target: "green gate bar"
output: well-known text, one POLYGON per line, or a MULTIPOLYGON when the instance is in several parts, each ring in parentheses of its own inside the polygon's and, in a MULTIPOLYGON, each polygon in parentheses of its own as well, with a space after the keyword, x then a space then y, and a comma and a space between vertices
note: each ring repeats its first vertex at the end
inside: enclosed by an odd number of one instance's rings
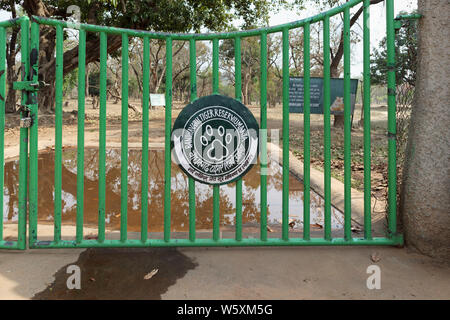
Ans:
POLYGON ((128 40, 128 34, 122 34, 122 47, 121 51, 122 75, 122 89, 121 96, 122 100, 121 121, 121 183, 121 205, 120 240, 124 243, 127 239, 127 220, 128 198, 128 40))
MULTIPOLYGON (((19 249, 26 249, 26 235, 27 205, 28 165, 28 128, 24 128, 20 127, 20 144, 19 167, 19 205, 18 212, 19 210, 18 225, 18 237, 17 244, 19 249)), ((30 63, 29 54, 30 54, 29 47, 29 30, 30 26, 28 18, 21 20, 20 25, 21 41, 21 62, 23 69, 21 73, 23 82, 29 80, 30 63)), ((28 100, 29 91, 22 91, 21 100, 21 104, 27 108, 31 107, 31 105, 27 104, 28 100)), ((26 117, 27 113, 26 109, 22 108, 21 117, 26 117)))
POLYGON ((83 239, 83 230, 84 198, 84 131, 85 109, 85 76, 86 54, 86 31, 82 29, 79 32, 78 64, 78 121, 77 144, 77 202, 76 225, 76 242, 81 243, 83 239))
POLYGON ((0 140, 0 204, 0 246, 3 241, 3 226, 4 208, 3 204, 4 198, 4 145, 5 115, 6 87, 6 32, 5 27, 0 27, 0 71, 2 71, 0 74, 0 140))
MULTIPOLYGON (((213 240, 219 240, 220 234, 220 188, 218 185, 214 185, 213 188, 213 240)), ((213 86, 212 91, 213 89, 213 94, 219 94, 219 43, 218 39, 214 39, 213 42, 213 86)))
POLYGON ((143 38, 144 49, 143 47, 143 95, 142 108, 143 112, 142 117, 142 144, 141 185, 141 241, 143 242, 147 241, 148 235, 148 165, 149 143, 149 84, 150 62, 150 41, 148 35, 143 38))
MULTIPOLYGON (((22 89, 22 100, 25 105, 27 97, 33 97, 36 103, 27 105, 35 119, 30 131, 30 205, 30 248, 94 247, 245 246, 362 245, 398 245, 404 243, 401 235, 396 235, 396 216, 395 99, 395 61, 393 7, 393 0, 386 0, 387 23, 388 73, 389 197, 389 232, 387 237, 373 238, 371 233, 370 190, 370 59, 369 10, 370 0, 350 0, 343 5, 309 18, 277 26, 241 31, 210 34, 170 34, 81 24, 76 28, 80 30, 79 50, 78 89, 77 204, 76 241, 61 240, 61 190, 55 191, 55 232, 53 241, 37 241, 37 234, 37 91, 22 89), (213 186, 213 236, 209 239, 196 239, 195 212, 195 184, 193 179, 189 179, 189 239, 171 239, 171 154, 170 147, 172 118, 172 40, 189 41, 191 102, 197 98, 196 79, 196 41, 206 40, 212 41, 213 83, 213 93, 219 94, 219 40, 235 40, 235 98, 242 101, 241 64, 241 42, 243 37, 260 36, 260 112, 260 149, 261 195, 260 238, 256 239, 242 238, 242 178, 236 182, 236 234, 234 239, 221 239, 220 234, 220 190, 218 186, 213 186), (149 78, 150 66, 149 59, 150 39, 160 39, 166 42, 166 76, 164 206, 164 239, 148 239, 148 166, 149 78), (283 102, 283 156, 282 233, 281 238, 267 238, 267 35, 282 32, 283 102), (120 240, 105 240, 106 97, 107 35, 120 35, 122 39, 121 208, 120 240), (304 177, 303 238, 289 238, 289 30, 303 27, 304 37, 304 177), (84 145, 85 74, 86 56, 86 32, 98 33, 100 41, 100 64, 99 185, 98 240, 83 239, 84 145), (350 86, 350 8, 363 4, 364 93, 364 238, 353 238, 351 234, 351 167, 350 86), (343 13, 344 19, 344 82, 345 86, 344 103, 344 171, 345 193, 344 238, 331 238, 331 169, 330 86, 331 82, 330 65, 330 17, 343 13), (311 237, 310 230, 310 81, 310 24, 323 22, 324 94, 324 180, 325 188, 324 237, 311 237), (143 38, 143 84, 141 210, 141 238, 137 240, 127 239, 128 165, 128 46, 129 37, 143 38)), ((74 28, 66 22, 48 18, 34 17, 31 26, 31 43, 29 48, 29 18, 22 18, 0 23, 0 71, 4 65, 6 33, 5 29, 19 23, 22 29, 22 60, 25 65, 25 73, 22 81, 37 81, 37 61, 30 67, 30 49, 39 49, 39 24, 56 27, 55 162, 55 188, 61 189, 62 111, 63 35, 64 28, 74 28), (33 70, 32 78, 28 76, 29 70, 33 70)), ((27 165, 27 128, 21 128, 19 203, 19 239, 15 248, 25 248, 27 165)), ((5 87, 4 78, 0 78, 0 94, 4 95, 5 87)), ((4 153, 3 135, 0 135, 0 147, 4 153)), ((0 247, 5 247, 5 242, 0 237, 0 247)), ((0 112, 0 122, 4 121, 4 115, 0 112)), ((3 172, 0 176, 0 185, 4 177, 3 172)))
POLYGON ((260 222, 260 238, 263 242, 267 240, 267 181, 268 169, 267 164, 268 160, 267 155, 267 33, 263 32, 261 35, 260 40, 261 51, 260 56, 261 61, 260 66, 261 79, 260 82, 260 135, 261 142, 260 143, 261 150, 260 157, 260 199, 260 207, 261 211, 260 222))
POLYGON ((166 87, 165 100, 166 104, 165 109, 165 157, 165 168, 164 177, 165 181, 164 200, 164 241, 168 243, 170 239, 171 225, 171 156, 170 146, 171 142, 171 127, 172 97, 172 38, 168 37, 166 40, 166 87))
POLYGON ((57 244, 61 239, 61 219, 62 201, 61 197, 62 185, 62 118, 63 110, 62 111, 63 88, 63 28, 59 24, 56 28, 56 47, 55 96, 55 149, 54 184, 55 188, 54 193, 54 240, 57 244))
POLYGON ((100 79, 99 83, 100 87, 99 108, 99 182, 99 197, 98 220, 98 240, 102 243, 105 239, 105 214, 106 192, 106 104, 107 82, 107 34, 104 32, 100 32, 100 79))
POLYGON ((371 135, 371 130, 370 126, 371 124, 370 115, 371 103, 370 99, 371 95, 370 60, 370 30, 369 26, 370 22, 370 0, 364 0, 363 19, 363 86, 363 105, 364 127, 364 235, 365 239, 372 239, 371 224, 371 135))
POLYGON ((396 225, 397 190, 396 183, 396 80, 395 72, 396 68, 395 51, 394 9, 394 0, 386 0, 386 17, 387 21, 386 25, 387 31, 386 41, 387 47, 387 60, 388 100, 388 207, 389 213, 388 226, 389 232, 388 236, 395 237, 397 232, 396 225))
MULTIPOLYGON (((29 187, 29 247, 31 248, 37 240, 37 233, 38 201, 38 109, 37 92, 31 92, 32 100, 33 103, 30 107, 33 120, 33 125, 30 129, 30 152, 29 159, 30 157, 29 174, 30 178, 29 187)), ((36 55, 39 51, 39 24, 35 22, 31 22, 31 36, 30 43, 32 52, 36 55)), ((33 74, 31 80, 37 83, 38 79, 38 58, 33 61, 30 61, 33 74)))
POLYGON ((285 28, 282 32, 282 74, 283 78, 282 91, 282 105, 283 109, 282 116, 282 140, 283 144, 282 165, 282 182, 283 186, 282 191, 282 239, 286 241, 289 240, 289 166, 289 29, 285 28))
MULTIPOLYGON (((241 38, 239 37, 234 38, 235 53, 235 99, 242 101, 241 67, 241 38)), ((236 241, 242 241, 242 178, 236 181, 236 218, 235 216, 236 232, 235 237, 236 241)))
POLYGON ((346 240, 351 240, 351 165, 351 119, 350 72, 350 9, 346 8, 344 11, 344 200, 344 236, 346 240))
POLYGON ((330 25, 329 16, 326 16, 323 21, 323 78, 324 76, 323 85, 323 105, 324 113, 323 117, 324 123, 324 203, 324 240, 331 240, 331 143, 330 112, 330 81, 330 25))
MULTIPOLYGON (((196 63, 196 43, 194 38, 189 39, 189 54, 190 76, 190 101, 193 102, 197 98, 196 63)), ((189 201, 189 238, 194 242, 196 237, 195 208, 196 202, 195 193, 195 183, 194 178, 188 177, 189 201)), ((216 228, 215 224, 213 228, 216 228)))
POLYGON ((304 141, 304 152, 303 185, 304 183, 303 190, 304 197, 303 202, 303 240, 310 240, 310 24, 306 23, 304 27, 304 141))

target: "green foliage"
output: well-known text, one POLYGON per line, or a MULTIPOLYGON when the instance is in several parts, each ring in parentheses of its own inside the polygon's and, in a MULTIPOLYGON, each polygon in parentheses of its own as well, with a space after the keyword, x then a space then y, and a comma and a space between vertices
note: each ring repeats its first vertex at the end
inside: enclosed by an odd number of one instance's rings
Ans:
MULTIPOLYGON (((396 52, 396 78, 397 84, 408 84, 414 87, 416 78, 417 54, 417 27, 418 22, 414 20, 406 20, 396 34, 395 44, 396 52)), ((371 60, 371 78, 373 84, 387 84, 387 54, 386 37, 380 41, 379 48, 381 49, 376 49, 371 60)))
POLYGON ((71 92, 73 88, 74 88, 77 86, 78 80, 78 68, 77 68, 64 75, 63 84, 63 94, 65 95, 71 92))
MULTIPOLYGON (((284 0, 184 0, 180 1, 164 0, 104 1, 82 0, 75 3, 81 10, 81 22, 87 22, 95 18, 95 24, 138 29, 173 32, 187 32, 191 31, 200 32, 203 27, 213 31, 226 30, 232 26, 233 19, 242 19, 244 28, 254 24, 268 24, 269 13, 283 6, 292 5, 292 1, 284 0)), ((67 7, 74 4, 73 0, 41 0, 44 4, 54 12, 56 17, 67 18, 66 11, 67 7)), ((294 0, 293 4, 301 4, 304 0, 294 0)))

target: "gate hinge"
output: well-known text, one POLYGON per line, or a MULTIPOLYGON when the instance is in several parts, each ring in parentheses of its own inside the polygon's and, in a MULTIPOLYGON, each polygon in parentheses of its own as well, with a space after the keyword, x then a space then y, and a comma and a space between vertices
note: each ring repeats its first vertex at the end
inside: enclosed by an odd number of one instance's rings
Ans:
POLYGON ((420 14, 405 14, 403 15, 398 15, 394 20, 394 29, 396 30, 400 30, 398 29, 402 28, 406 21, 417 20, 422 18, 423 16, 420 14))

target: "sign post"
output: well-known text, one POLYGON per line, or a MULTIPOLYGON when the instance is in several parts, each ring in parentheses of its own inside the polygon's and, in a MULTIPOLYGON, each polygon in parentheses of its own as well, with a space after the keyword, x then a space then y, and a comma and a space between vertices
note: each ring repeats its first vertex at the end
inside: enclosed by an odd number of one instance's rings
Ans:
POLYGON ((152 107, 161 106, 165 107, 165 95, 163 94, 150 94, 150 103, 152 107))
MULTIPOLYGON (((290 77, 289 86, 289 109, 290 113, 303 113, 303 100, 304 94, 303 77, 290 77)), ((311 77, 310 84, 310 109, 311 114, 323 114, 324 107, 323 104, 323 78, 311 77)), ((331 114, 340 115, 344 113, 344 102, 343 98, 344 94, 344 83, 343 79, 335 78, 331 78, 331 104, 330 108, 331 114)), ((357 87, 358 83, 358 79, 351 79, 350 89, 351 91, 351 112, 353 116, 355 107, 357 87)))

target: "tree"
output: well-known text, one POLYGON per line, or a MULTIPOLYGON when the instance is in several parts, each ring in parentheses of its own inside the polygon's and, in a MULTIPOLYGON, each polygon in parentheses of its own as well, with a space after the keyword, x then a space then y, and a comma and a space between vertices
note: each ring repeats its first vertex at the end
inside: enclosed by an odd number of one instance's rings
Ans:
MULTIPOLYGON (((339 66, 343 57, 344 49, 344 38, 343 27, 340 36, 339 45, 337 49, 333 51, 331 47, 330 55, 331 59, 330 68, 331 77, 340 77, 339 66)), ((342 5, 350 0, 314 0, 315 3, 318 4, 320 9, 324 10, 328 8, 337 6, 342 5)), ((356 24, 359 18, 363 12, 363 6, 361 5, 358 9, 350 18, 350 28, 356 24)), ((334 127, 344 127, 344 115, 334 115, 334 127)), ((371 0, 370 3, 372 5, 385 1, 383 0, 371 0)))
MULTIPOLYGON (((284 0, 271 1, 267 0, 185 0, 181 1, 163 0, 159 1, 153 0, 118 1, 82 0, 75 3, 81 8, 81 22, 118 27, 155 31, 178 32, 200 31, 203 27, 213 31, 227 30, 230 26, 234 18, 241 18, 244 22, 244 27, 249 25, 267 23, 270 12, 287 2, 284 0)), ((39 107, 45 111, 51 111, 54 105, 55 55, 55 29, 41 25, 40 33, 39 68, 39 78, 50 85, 41 90, 39 97, 39 107)), ((54 17, 65 20, 69 15, 66 8, 74 2, 67 0, 24 0, 19 3, 28 15, 35 15, 43 17, 54 17)), ((99 38, 97 34, 89 33, 86 42, 86 64, 99 60, 99 38)), ((66 74, 78 67, 78 46, 65 52, 63 62, 64 67, 62 71, 66 74)), ((121 35, 113 35, 108 37, 108 54, 116 53, 121 47, 121 35)), ((13 4, 6 4, 5 9, 12 10, 13 4)))
POLYGON ((416 83, 415 96, 412 110, 404 172, 401 205, 401 212, 406 243, 409 247, 414 247, 422 253, 435 257, 450 260, 450 249, 448 241, 450 237, 450 199, 449 195, 450 185, 449 167, 450 151, 450 115, 448 108, 450 82, 448 77, 450 63, 448 33, 449 33, 448 16, 450 5, 449 1, 440 1, 418 0, 418 10, 422 17, 418 26, 418 65, 416 83))
MULTIPOLYGON (((6 77, 8 83, 11 84, 17 80, 20 72, 20 67, 16 66, 16 56, 20 51, 20 27, 16 26, 8 30, 7 37, 6 60, 7 64, 6 77)), ((12 113, 16 111, 16 90, 14 90, 13 86, 9 84, 5 104, 5 113, 12 113)), ((14 0, 7 1, 0 1, 0 9, 5 10, 11 10, 11 17, 14 19, 18 17, 18 13, 16 9, 16 4, 19 2, 14 0)))
MULTIPOLYGON (((242 39, 241 44, 241 68, 242 90, 242 97, 244 105, 249 105, 251 102, 251 87, 255 84, 260 73, 260 51, 259 40, 256 36, 242 39)), ((219 55, 221 62, 220 67, 225 73, 226 80, 234 85, 235 81, 235 69, 234 40, 226 39, 220 44, 219 55)))
MULTIPOLYGON (((406 20, 398 31, 395 38, 396 60, 396 79, 397 85, 407 84, 411 86, 415 86, 417 66, 417 21, 413 20, 406 20)), ((387 65, 387 55, 386 36, 380 42, 378 47, 379 49, 375 49, 371 61, 371 80, 372 84, 387 84, 387 74, 388 70, 387 65)), ((401 12, 401 14, 406 14, 405 12, 401 12)))

